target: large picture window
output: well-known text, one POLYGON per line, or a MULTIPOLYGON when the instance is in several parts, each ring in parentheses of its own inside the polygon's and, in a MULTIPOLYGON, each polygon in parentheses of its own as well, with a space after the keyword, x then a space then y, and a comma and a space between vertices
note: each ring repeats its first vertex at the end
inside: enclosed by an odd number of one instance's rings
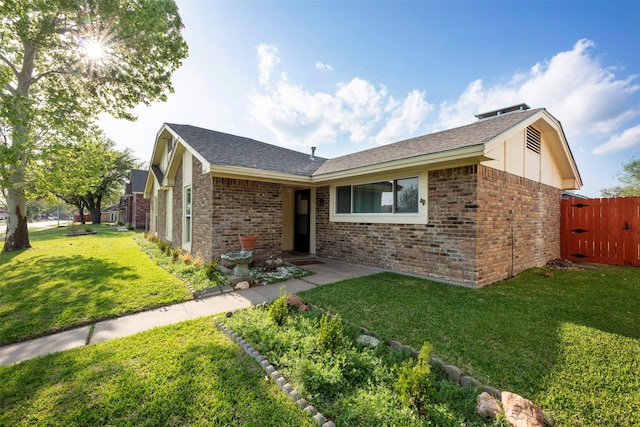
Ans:
POLYGON ((419 212, 419 177, 383 181, 347 186, 340 186, 335 189, 335 214, 414 214, 419 212))

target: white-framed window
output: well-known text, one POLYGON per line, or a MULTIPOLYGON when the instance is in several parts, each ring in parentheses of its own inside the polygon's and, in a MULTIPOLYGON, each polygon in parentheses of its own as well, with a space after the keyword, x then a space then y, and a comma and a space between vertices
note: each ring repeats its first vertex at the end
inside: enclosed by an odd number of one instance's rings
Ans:
POLYGON ((184 189, 184 231, 183 240, 185 244, 191 244, 192 228, 192 189, 190 185, 184 189))
POLYGON ((330 220, 334 222, 363 222, 388 223, 427 224, 426 194, 427 188, 426 173, 412 176, 398 177, 391 177, 375 180, 342 184, 331 187, 330 220))
POLYGON ((153 230, 156 235, 159 236, 158 223, 158 198, 157 194, 153 196, 153 230))
POLYGON ((418 214, 420 197, 418 176, 409 178, 387 180, 353 185, 341 186, 336 187, 336 214, 418 214))

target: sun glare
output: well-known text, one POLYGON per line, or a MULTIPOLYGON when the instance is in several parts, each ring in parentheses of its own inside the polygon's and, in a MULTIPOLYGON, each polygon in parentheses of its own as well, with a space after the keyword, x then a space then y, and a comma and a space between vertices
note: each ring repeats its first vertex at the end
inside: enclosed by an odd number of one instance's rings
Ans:
POLYGON ((103 57, 105 53, 105 49, 102 43, 96 40, 90 40, 85 41, 83 45, 84 52, 87 58, 92 61, 99 61, 103 57))

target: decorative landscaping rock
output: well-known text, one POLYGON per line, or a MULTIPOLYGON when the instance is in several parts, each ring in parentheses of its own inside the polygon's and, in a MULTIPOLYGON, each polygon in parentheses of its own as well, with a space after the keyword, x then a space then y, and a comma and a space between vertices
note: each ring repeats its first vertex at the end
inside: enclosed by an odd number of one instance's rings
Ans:
POLYGON ((482 388, 482 391, 487 393, 499 400, 501 399, 501 391, 493 387, 484 385, 482 388))
POLYGON ((244 290, 249 289, 250 285, 249 282, 245 281, 242 281, 235 285, 234 289, 237 290, 244 290))
POLYGON ((361 344, 376 348, 378 346, 380 342, 378 338, 368 335, 361 335, 357 338, 357 342, 361 344))
POLYGON ((457 382, 455 383, 459 383, 463 373, 462 372, 458 367, 452 365, 448 365, 444 364, 443 368, 448 379, 457 382))
POLYGON ((303 300, 297 295, 293 294, 291 294, 287 296, 287 305, 291 306, 295 306, 297 307, 299 312, 302 312, 309 311, 309 306, 304 304, 303 300))
POLYGON ((497 400, 487 392, 483 392, 478 396, 477 401, 476 411, 479 415, 492 418, 496 418, 498 414, 502 414, 503 412, 502 408, 497 400))
POLYGON ((474 387, 480 389, 483 387, 482 383, 476 379, 472 377, 468 376, 462 376, 460 379, 459 384, 464 387, 474 387))
POLYGON ((545 419, 544 414, 540 407, 539 407, 530 401, 514 393, 503 391, 501 397, 505 415, 510 425, 514 427, 545 427, 545 419))

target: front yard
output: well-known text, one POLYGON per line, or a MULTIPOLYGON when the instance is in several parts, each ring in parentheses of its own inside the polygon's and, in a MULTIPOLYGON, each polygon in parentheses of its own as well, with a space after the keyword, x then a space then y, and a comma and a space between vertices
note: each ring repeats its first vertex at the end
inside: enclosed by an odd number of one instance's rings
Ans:
POLYGON ((191 294, 183 282, 160 267, 143 252, 131 237, 131 233, 122 233, 103 226, 96 235, 64 237, 68 229, 54 229, 29 233, 33 249, 14 253, 0 253, 0 345, 27 339, 94 322, 98 320, 191 299, 191 294))
POLYGON ((127 338, 119 339, 38 358, 7 367, 0 367, 0 426, 185 426, 268 426, 272 425, 313 426, 312 418, 304 413, 271 382, 265 382, 260 367, 233 342, 217 330, 211 318, 203 318, 148 331, 127 338))
MULTIPOLYGON (((638 268, 590 267, 579 269, 535 269, 478 291, 395 274, 385 273, 318 287, 302 294, 304 299, 334 313, 352 324, 365 327, 381 338, 400 341, 418 349, 426 342, 432 344, 434 356, 489 385, 523 395, 554 415, 560 425, 640 425, 640 276, 638 268)), ((212 319, 201 319, 125 338, 31 360, 0 369, 0 425, 48 424, 91 425, 176 425, 180 424, 311 425, 309 419, 271 383, 265 383, 259 366, 213 327, 212 319)), ((183 282, 157 265, 138 246, 129 234, 103 228, 94 236, 62 237, 63 229, 30 233, 34 249, 0 256, 0 345, 115 316, 192 298, 183 282)), ((365 395, 356 399, 365 404, 373 402, 365 395)))
POLYGON ((304 299, 333 312, 341 313, 345 320, 375 332, 382 338, 397 340, 417 348, 425 341, 432 343, 435 356, 487 384, 523 395, 554 414, 561 425, 640 425, 640 270, 605 266, 574 271, 539 269, 529 270, 513 279, 475 290, 441 284, 417 278, 386 273, 319 287, 300 294, 304 299))

